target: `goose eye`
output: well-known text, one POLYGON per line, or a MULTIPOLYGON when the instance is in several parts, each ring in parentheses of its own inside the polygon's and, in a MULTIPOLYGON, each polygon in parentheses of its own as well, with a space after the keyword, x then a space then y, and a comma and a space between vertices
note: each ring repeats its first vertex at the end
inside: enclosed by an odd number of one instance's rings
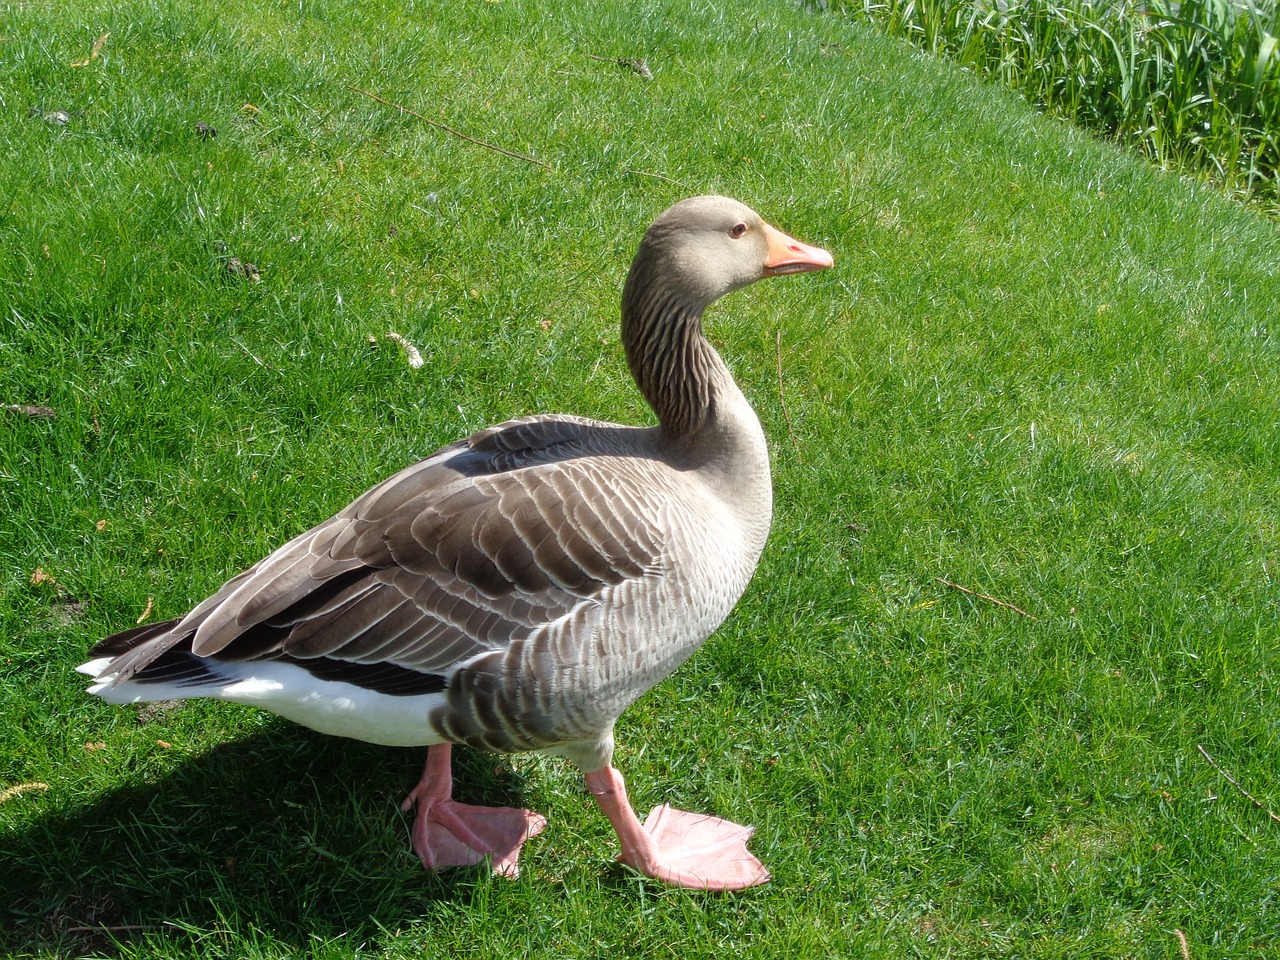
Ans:
POLYGON ((730 234, 734 239, 738 239, 742 237, 747 233, 748 229, 746 224, 740 222, 731 229, 730 234))

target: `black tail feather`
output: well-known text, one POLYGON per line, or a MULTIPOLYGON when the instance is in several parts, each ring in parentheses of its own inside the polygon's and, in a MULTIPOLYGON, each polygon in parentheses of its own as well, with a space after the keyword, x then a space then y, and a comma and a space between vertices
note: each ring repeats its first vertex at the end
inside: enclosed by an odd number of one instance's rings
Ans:
POLYGON ((136 627, 109 636, 95 644, 90 651, 90 656, 95 658, 117 656, 171 630, 179 621, 175 619, 136 627))

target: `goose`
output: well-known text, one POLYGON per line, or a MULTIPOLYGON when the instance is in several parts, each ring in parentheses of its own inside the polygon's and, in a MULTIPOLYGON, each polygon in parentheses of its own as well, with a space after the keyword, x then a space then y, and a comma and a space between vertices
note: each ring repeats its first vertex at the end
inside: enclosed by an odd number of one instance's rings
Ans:
POLYGON ((94 679, 88 691, 113 704, 207 696, 263 708, 318 731, 386 745, 428 747, 424 773, 401 807, 415 812, 411 847, 426 869, 486 863, 498 874, 516 876, 521 846, 545 827, 546 819, 530 810, 476 806, 453 801, 452 745, 499 752, 539 751, 573 761, 619 838, 622 863, 657 881, 697 890, 732 890, 765 883, 770 874, 746 846, 753 828, 662 804, 640 822, 613 761, 615 721, 628 706, 678 667, 726 618, 752 577, 771 525, 772 497, 768 452, 759 420, 700 326, 704 310, 721 296, 765 277, 825 269, 834 263, 828 251, 799 242, 728 197, 702 196, 681 200, 659 216, 643 236, 622 291, 621 336, 631 373, 658 421, 654 426, 627 426, 564 415, 533 415, 489 427, 387 478, 332 517, 285 544, 179 618, 125 630, 98 642, 78 670, 94 679))

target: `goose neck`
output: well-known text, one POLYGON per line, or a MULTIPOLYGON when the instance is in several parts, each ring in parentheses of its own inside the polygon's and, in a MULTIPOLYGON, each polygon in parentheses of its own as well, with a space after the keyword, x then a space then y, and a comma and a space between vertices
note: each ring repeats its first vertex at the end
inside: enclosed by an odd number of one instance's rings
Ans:
POLYGON ((647 282, 644 272, 632 271, 623 295, 622 340, 631 372, 643 396, 655 413, 664 434, 674 439, 688 438, 699 432, 715 416, 717 403, 724 389, 736 390, 722 360, 702 333, 701 321, 704 305, 688 303, 659 284, 647 282))

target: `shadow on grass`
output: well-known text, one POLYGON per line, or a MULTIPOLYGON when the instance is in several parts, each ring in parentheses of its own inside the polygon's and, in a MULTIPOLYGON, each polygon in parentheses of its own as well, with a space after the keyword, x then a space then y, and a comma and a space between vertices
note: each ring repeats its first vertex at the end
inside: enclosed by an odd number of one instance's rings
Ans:
MULTIPOLYGON (((356 944, 471 899, 479 886, 492 882, 483 866, 435 874, 421 869, 409 847, 411 815, 398 813, 399 802, 417 780, 425 751, 385 748, 324 736, 282 721, 246 738, 223 744, 151 779, 140 774, 91 803, 51 812, 0 840, 0 953, 21 955, 41 950, 60 956, 119 955, 122 943, 157 937, 228 944, 249 937, 307 954, 319 939, 342 937, 356 944)), ((479 803, 520 804, 520 785, 499 758, 455 750, 457 798, 479 803)))

